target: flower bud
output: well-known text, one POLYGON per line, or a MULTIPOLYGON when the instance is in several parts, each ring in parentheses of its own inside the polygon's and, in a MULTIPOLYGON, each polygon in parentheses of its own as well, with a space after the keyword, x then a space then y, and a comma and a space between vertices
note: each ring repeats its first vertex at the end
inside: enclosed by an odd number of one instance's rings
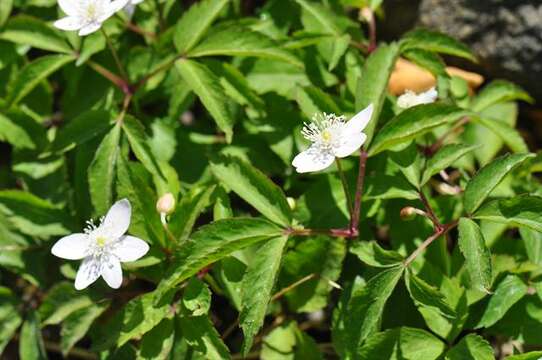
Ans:
POLYGON ((412 220, 418 214, 420 210, 410 206, 408 206, 401 209, 400 214, 401 219, 406 221, 407 220, 412 220))
POLYGON ((166 193, 159 198, 156 204, 156 209, 160 214, 164 214, 168 215, 172 213, 174 211, 175 207, 175 201, 174 197, 172 193, 166 193))
POLYGON ((294 198, 290 197, 287 197, 287 201, 289 206, 290 206, 291 210, 294 210, 296 206, 296 202, 294 198))

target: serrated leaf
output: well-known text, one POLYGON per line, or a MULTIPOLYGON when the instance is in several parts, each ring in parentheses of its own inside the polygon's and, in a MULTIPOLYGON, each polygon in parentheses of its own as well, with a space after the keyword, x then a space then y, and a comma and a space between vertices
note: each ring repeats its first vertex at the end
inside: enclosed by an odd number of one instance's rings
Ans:
POLYGON ((183 245, 176 254, 173 264, 160 283, 155 293, 155 302, 159 303, 168 291, 184 280, 195 274, 201 269, 226 256, 237 250, 281 235, 282 229, 270 222, 262 219, 252 218, 231 218, 217 221, 199 228, 183 245))
POLYGON ((187 239, 191 233, 198 217, 209 203, 211 197, 215 190, 215 186, 203 186, 201 187, 194 187, 188 192, 184 194, 175 211, 171 216, 169 222, 169 228, 172 234, 181 242, 187 239))
POLYGON ((180 321, 180 327, 184 330, 183 335, 189 345, 191 345, 196 352, 195 357, 200 355, 202 359, 217 360, 230 359, 231 357, 228 349, 222 340, 211 321, 206 314, 201 316, 181 316, 180 321))
POLYGON ((39 58, 28 64, 21 69, 13 83, 8 89, 8 94, 6 100, 9 106, 14 106, 34 89, 38 84, 60 68, 75 59, 75 57, 71 55, 47 55, 39 58))
POLYGON ((301 360, 307 359, 316 360, 323 360, 323 356, 318 347, 316 342, 309 336, 300 330, 295 321, 289 321, 273 329, 263 340, 263 345, 259 356, 263 360, 280 360, 284 359, 301 360))
POLYGON ((406 327, 400 327, 371 335, 359 350, 356 359, 363 360, 386 360, 415 359, 434 360, 438 359, 445 349, 445 344, 430 333, 421 329, 406 327))
POLYGON ((248 266, 242 284, 242 296, 240 318, 239 322, 244 334, 244 339, 242 349, 243 354, 247 355, 252 346, 254 337, 262 326, 264 321, 268 305, 271 299, 273 288, 277 278, 285 245, 288 239, 285 235, 277 238, 269 239, 256 250, 256 256, 248 266))
POLYGON ((464 198, 464 203, 465 211, 470 214, 475 212, 489 195, 494 188, 503 180, 505 176, 517 166, 527 159, 534 156, 534 154, 518 154, 506 155, 496 159, 479 170, 471 180, 468 183, 465 189, 464 198))
POLYGON ((492 275, 491 255, 487 247, 482 233, 479 226, 472 220, 465 218, 460 218, 458 227, 459 233, 459 247, 466 260, 466 266, 471 280, 474 287, 487 293, 491 287, 492 275))
POLYGON ((64 127, 60 129, 52 145, 52 152, 64 152, 73 149, 73 148, 90 140, 96 136, 105 132, 111 127, 111 116, 109 112, 101 110, 91 110, 78 116, 72 120, 64 127))
POLYGON ((353 244, 350 248, 350 252, 356 255, 361 261, 370 266, 377 267, 392 267, 398 265, 404 260, 403 256, 396 252, 397 251, 383 249, 374 241, 366 242, 368 241, 360 241, 353 244))
POLYGON ((523 298, 523 296, 527 294, 528 288, 518 276, 514 275, 507 275, 499 284, 496 288, 495 292, 492 295, 482 317, 476 326, 476 328, 489 327, 491 326, 501 319, 513 305, 523 298))
POLYGON ((29 193, 17 190, 2 190, 0 193, 0 210, 15 227, 21 232, 29 235, 43 238, 44 237, 65 235, 69 233, 71 222, 66 213, 48 202, 29 193))
POLYGON ((420 182, 421 174, 425 159, 418 149, 416 144, 413 142, 406 148, 396 152, 391 152, 389 156, 390 160, 395 164, 413 188, 419 191, 421 187, 420 182))
POLYGON ((542 356, 542 351, 534 351, 526 353, 517 355, 513 355, 506 358, 506 360, 539 360, 542 356))
POLYGON ((17 309, 17 305, 19 300, 12 292, 11 290, 5 287, 0 287, 0 355, 2 355, 4 349, 11 339, 14 336, 22 321, 17 309))
POLYGON ((219 78, 208 69, 205 65, 191 60, 182 59, 176 62, 176 67, 188 85, 198 96, 204 105, 216 122, 219 128, 225 133, 227 141, 230 143, 233 135, 233 127, 235 119, 230 109, 227 105, 229 98, 225 95, 224 90, 221 86, 219 78))
POLYGON ((40 323, 39 318, 34 311, 30 312, 22 326, 20 334, 19 347, 19 355, 21 360, 43 360, 47 359, 47 353, 46 353, 40 328, 40 323))
POLYGON ((469 112, 455 106, 441 103, 428 104, 412 107, 402 112, 387 123, 384 126, 378 133, 369 151, 369 155, 373 156, 381 152, 397 145, 409 142, 417 137, 427 133, 440 126, 458 121, 465 116, 469 115, 469 112))
POLYGON ((241 159, 230 156, 225 156, 211 160, 211 170, 216 178, 223 184, 232 190, 270 220, 287 228, 291 223, 292 216, 291 211, 283 191, 260 171, 241 159))
POLYGON ((449 318, 453 318, 457 315, 450 305, 446 301, 445 296, 436 289, 414 274, 409 271, 405 272, 405 282, 410 295, 417 306, 427 307, 435 309, 442 315, 449 318))
POLYGON ((425 185, 430 179, 434 175, 452 165, 459 159, 468 153, 479 147, 478 145, 473 146, 469 146, 464 144, 449 144, 444 146, 426 162, 426 166, 422 176, 421 185, 425 185))
POLYGON ((362 71, 362 75, 357 84, 355 105, 357 111, 361 111, 371 104, 374 106, 372 117, 364 131, 367 137, 364 147, 368 148, 372 140, 380 115, 386 94, 388 86, 389 79, 394 68, 396 60, 399 54, 399 47, 394 43, 387 45, 381 45, 367 58, 362 71))
POLYGON ((298 58, 287 50, 280 48, 279 44, 274 42, 273 40, 262 33, 251 30, 238 25, 222 26, 212 32, 197 46, 188 52, 188 56, 192 58, 210 56, 233 56, 256 57, 267 58, 286 62, 302 68, 304 65, 298 58))
POLYGON ((476 212, 473 217, 477 219, 493 221, 499 223, 504 223, 510 226, 519 227, 525 227, 538 232, 542 232, 542 219, 540 215, 542 212, 542 198, 535 196, 523 195, 525 196, 517 196, 511 199, 495 200, 487 203, 476 212))
POLYGON ((109 307, 109 302, 107 301, 101 303, 93 304, 75 311, 68 316, 62 323, 61 333, 60 331, 61 339, 61 344, 62 354, 66 357, 75 344, 86 335, 86 334, 95 320, 109 307))
POLYGON ((429 71, 436 77, 440 76, 446 78, 450 78, 446 71, 446 65, 442 59, 439 56, 432 52, 421 49, 411 49, 403 52, 402 55, 409 60, 419 66, 429 71))
POLYGON ((140 345, 138 355, 138 359, 161 360, 174 359, 175 357, 170 357, 170 353, 173 347, 175 339, 175 335, 174 320, 166 318, 150 331, 143 336, 140 345))
POLYGON ((188 283, 184 290, 182 300, 182 304, 187 311, 190 316, 199 316, 207 314, 211 305, 211 293, 207 285, 200 280, 194 277, 188 283))
POLYGON ((18 44, 31 46, 40 49, 64 53, 71 53, 72 51, 59 31, 49 26, 40 19, 25 15, 18 15, 10 19, 6 24, 4 28, 0 33, 0 39, 10 41, 18 44))
POLYGON ((476 59, 471 50, 466 45, 451 37, 442 33, 425 29, 417 29, 405 34, 401 41, 401 51, 404 51, 412 49, 419 49, 461 57, 476 62, 476 59))
POLYGON ((116 163, 120 150, 119 145, 121 130, 121 124, 117 123, 103 139, 100 144, 88 169, 88 178, 90 197, 96 213, 99 214, 105 214, 112 204, 113 191, 113 187, 116 171, 116 163))
POLYGON ((524 153, 529 151, 529 150, 524 140, 520 134, 516 129, 501 121, 486 118, 482 116, 478 118, 474 116, 473 120, 489 129, 502 139, 502 141, 515 153, 524 153))
POLYGON ((228 0, 206 0, 193 4, 190 8, 180 19, 175 26, 174 41, 175 46, 180 53, 183 54, 192 49, 201 39, 205 34, 211 25, 230 1, 228 0))
POLYGON ((316 2, 304 0, 295 0, 303 9, 319 23, 324 33, 332 34, 339 37, 342 33, 342 31, 338 25, 336 20, 336 16, 327 8, 321 4, 316 2))
POLYGON ((89 306, 93 304, 93 301, 87 293, 75 290, 73 283, 65 282, 58 283, 49 290, 38 310, 38 314, 42 320, 41 322, 43 326, 59 324, 71 314, 76 311, 89 306))
POLYGON ((483 88, 474 98, 471 104, 471 108, 475 111, 479 112, 494 104, 502 102, 517 100, 523 100, 531 104, 534 100, 530 97, 531 96, 518 86, 510 82, 502 80, 495 80, 483 88))
POLYGON ((495 359, 492 348, 487 340, 476 334, 469 334, 462 338, 460 342, 447 352, 446 356, 446 360, 493 360, 495 359))

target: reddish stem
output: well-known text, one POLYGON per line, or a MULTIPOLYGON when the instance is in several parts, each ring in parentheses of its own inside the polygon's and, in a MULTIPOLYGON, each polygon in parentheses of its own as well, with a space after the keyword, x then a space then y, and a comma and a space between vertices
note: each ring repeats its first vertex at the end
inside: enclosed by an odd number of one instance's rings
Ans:
POLYGON ((351 219, 350 226, 350 230, 352 234, 356 233, 356 237, 359 233, 359 221, 361 209, 362 196, 364 185, 364 181, 366 170, 366 164, 368 155, 365 150, 361 149, 360 154, 359 166, 355 197, 354 204, 354 208, 351 219))

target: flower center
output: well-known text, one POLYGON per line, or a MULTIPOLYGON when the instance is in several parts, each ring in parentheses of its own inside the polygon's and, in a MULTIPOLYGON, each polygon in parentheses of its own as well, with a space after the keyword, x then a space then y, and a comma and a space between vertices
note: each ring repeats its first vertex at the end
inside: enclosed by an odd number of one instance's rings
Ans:
POLYGON ((96 239, 96 243, 98 247, 103 248, 106 244, 107 240, 106 238, 102 236, 98 236, 96 239))
POLYGON ((323 142, 327 143, 327 144, 331 142, 332 138, 332 136, 331 131, 330 131, 326 129, 322 131, 321 135, 323 142))
POLYGON ((89 3, 86 10, 86 14, 87 18, 94 19, 97 17, 97 9, 95 4, 91 2, 92 3, 89 3))

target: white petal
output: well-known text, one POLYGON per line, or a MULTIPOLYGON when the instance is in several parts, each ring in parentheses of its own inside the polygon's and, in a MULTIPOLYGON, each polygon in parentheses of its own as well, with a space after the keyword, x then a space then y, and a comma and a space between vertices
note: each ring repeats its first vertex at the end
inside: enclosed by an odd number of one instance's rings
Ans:
POLYGON ((78 260, 84 258, 88 249, 89 239, 87 235, 82 233, 76 233, 62 238, 55 243, 51 250, 52 254, 58 257, 70 260, 78 260))
POLYGON ((142 257, 147 253, 149 249, 149 245, 144 241, 136 237, 130 236, 122 236, 117 243, 112 251, 112 253, 118 257, 121 262, 127 262, 134 261, 142 257))
POLYGON ((373 112, 373 104, 371 104, 357 114, 345 124, 345 131, 349 133, 358 133, 362 131, 367 125, 371 119, 373 112))
POLYGON ((136 5, 141 3, 145 0, 132 0, 131 3, 132 5, 136 5))
POLYGON ((424 104, 431 103, 435 101, 437 99, 438 95, 437 91, 436 91, 435 87, 432 87, 432 88, 425 92, 419 95, 421 98, 424 104))
POLYGON ((356 134, 355 133, 351 134, 344 134, 344 140, 340 147, 334 149, 334 155, 337 157, 342 158, 347 156, 353 153, 362 146, 366 139, 366 135, 360 132, 356 134))
POLYGON ((79 13, 79 11, 78 0, 58 0, 58 3, 63 12, 68 15, 75 16, 79 13))
POLYGON ((75 281, 75 289, 80 290, 87 288, 91 284, 95 282, 100 276, 99 265, 92 256, 89 256, 84 259, 78 270, 75 281))
POLYGON ((131 212, 131 205, 128 199, 123 199, 118 201, 111 207, 106 216, 102 225, 107 232, 110 237, 115 238, 119 238, 126 233, 128 229, 130 224, 131 212))
POLYGON ((130 1, 131 0, 115 0, 111 2, 108 7, 108 12, 112 15, 118 11, 124 8, 130 1))
POLYGON ((87 24, 82 27, 78 34, 80 36, 85 36, 90 34, 100 29, 100 28, 102 24, 98 22, 92 22, 94 23, 87 24))
POLYGON ((121 262, 112 255, 107 263, 102 264, 101 274, 106 283, 112 288, 117 289, 121 286, 122 282, 122 269, 120 263, 121 262))
POLYGON ((54 26, 59 29, 66 31, 72 31, 82 29, 83 25, 80 18, 73 16, 69 16, 58 20, 54 22, 54 26))
POLYGON ((299 173, 313 172, 322 170, 330 166, 334 161, 335 157, 329 152, 324 152, 320 151, 315 145, 297 155, 293 160, 292 165, 297 169, 295 170, 299 173))

